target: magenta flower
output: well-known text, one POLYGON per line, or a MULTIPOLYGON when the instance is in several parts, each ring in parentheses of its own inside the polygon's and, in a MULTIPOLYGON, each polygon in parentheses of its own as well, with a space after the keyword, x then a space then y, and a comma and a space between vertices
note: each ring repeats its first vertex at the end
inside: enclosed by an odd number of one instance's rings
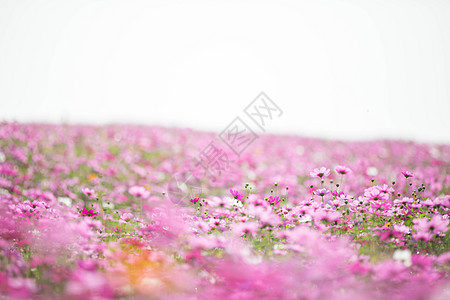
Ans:
POLYGON ((192 198, 191 200, 190 198, 190 202, 195 203, 197 203, 199 200, 199 198, 192 198))
POLYGON ((340 174, 341 175, 346 175, 351 173, 352 172, 351 169, 348 168, 344 166, 343 166, 340 165, 335 168, 336 173, 340 174))
POLYGON ((331 194, 335 197, 345 196, 345 193, 343 191, 339 191, 339 193, 337 190, 333 190, 332 189, 331 194))
POLYGON ((402 174, 406 177, 404 178, 414 177, 414 174, 406 170, 404 171, 402 171, 402 174))
POLYGON ((85 208, 83 208, 83 209, 80 213, 81 216, 94 217, 98 216, 98 212, 94 213, 94 211, 92 209, 88 210, 85 208))
POLYGON ((269 196, 268 200, 267 200, 270 204, 277 205, 278 205, 280 201, 278 196, 269 196))
POLYGON ((376 233, 379 237, 381 241, 388 241, 394 238, 397 239, 399 239, 403 237, 402 233, 395 230, 387 230, 383 231, 377 231, 376 233))
POLYGON ((238 190, 233 190, 231 189, 229 190, 232 195, 233 195, 235 199, 242 201, 243 201, 243 195, 239 194, 238 190))
POLYGON ((321 167, 320 169, 316 168, 315 167, 314 171, 310 172, 310 176, 313 177, 319 177, 317 178, 328 177, 330 174, 330 169, 324 168, 326 167, 321 167))

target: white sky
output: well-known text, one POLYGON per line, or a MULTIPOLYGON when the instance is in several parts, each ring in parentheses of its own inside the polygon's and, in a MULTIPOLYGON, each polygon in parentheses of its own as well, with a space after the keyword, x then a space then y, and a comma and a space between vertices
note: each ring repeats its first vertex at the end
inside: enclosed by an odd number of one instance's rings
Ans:
POLYGON ((282 116, 268 125, 269 132, 282 132, 341 139, 399 138, 450 143, 450 1, 377 0, 245 1, 199 1, 29 0, 0 0, 0 120, 91 123, 124 122, 185 126, 220 132, 263 90, 285 111, 282 116))

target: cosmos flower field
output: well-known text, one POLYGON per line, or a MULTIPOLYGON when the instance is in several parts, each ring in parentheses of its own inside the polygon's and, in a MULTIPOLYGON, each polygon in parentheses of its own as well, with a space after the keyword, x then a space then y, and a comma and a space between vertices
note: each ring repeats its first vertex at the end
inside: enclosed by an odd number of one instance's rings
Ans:
POLYGON ((213 133, 171 128, 119 125, 97 126, 0 123, 0 294, 12 299, 345 299, 450 299, 450 146, 397 141, 342 142, 283 135, 261 135, 240 156, 224 148, 230 159, 227 169, 214 178, 203 172, 194 158, 217 136, 213 133))

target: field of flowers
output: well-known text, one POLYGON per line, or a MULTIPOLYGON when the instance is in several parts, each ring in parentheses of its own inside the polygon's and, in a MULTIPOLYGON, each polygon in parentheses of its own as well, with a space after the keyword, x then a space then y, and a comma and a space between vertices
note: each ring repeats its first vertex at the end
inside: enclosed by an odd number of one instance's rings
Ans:
POLYGON ((330 141, 284 135, 262 135, 239 156, 229 151, 229 167, 215 178, 201 172, 195 158, 215 138, 215 134, 184 129, 120 125, 90 126, 1 123, 0 128, 0 294, 12 299, 367 299, 450 299, 450 146, 397 141, 351 142, 330 141))

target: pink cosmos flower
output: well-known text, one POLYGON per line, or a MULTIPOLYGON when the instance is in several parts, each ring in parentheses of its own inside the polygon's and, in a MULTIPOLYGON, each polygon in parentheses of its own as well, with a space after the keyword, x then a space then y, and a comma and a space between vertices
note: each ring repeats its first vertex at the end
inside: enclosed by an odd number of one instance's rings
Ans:
POLYGON ((84 194, 90 199, 94 199, 98 196, 97 195, 94 190, 87 187, 83 187, 81 190, 83 194, 84 194))
POLYGON ((389 241, 392 239, 399 239, 403 237, 403 235, 401 232, 394 230, 388 230, 384 231, 377 231, 376 233, 379 237, 381 241, 389 241))
POLYGON ((136 197, 142 198, 145 199, 149 197, 150 195, 150 191, 148 191, 145 187, 139 186, 133 186, 129 188, 128 192, 132 195, 136 197))
POLYGON ((412 235, 414 239, 414 240, 428 242, 432 240, 433 236, 431 233, 422 231, 418 231, 420 232, 415 233, 412 235))
POLYGON ((243 195, 239 194, 238 190, 233 190, 231 189, 229 190, 232 195, 233 195, 235 199, 242 201, 243 201, 243 195))
POLYGON ((191 247, 191 249, 198 250, 208 250, 216 248, 216 247, 220 246, 218 239, 213 235, 209 235, 207 236, 193 236, 189 239, 189 243, 191 247))
POLYGON ((335 168, 336 173, 343 175, 346 175, 351 173, 352 171, 348 168, 344 166, 343 166, 340 165, 335 168))
POLYGON ((442 235, 448 230, 449 220, 445 220, 439 215, 434 215, 429 222, 426 218, 416 219, 413 220, 414 228, 416 231, 416 233, 412 235, 415 240, 422 240, 427 242, 432 240, 434 234, 437 235, 442 235))
POLYGON ((197 203, 199 200, 199 198, 192 198, 191 200, 190 198, 190 202, 195 203, 197 203))
POLYGON ((387 211, 388 211, 390 207, 390 203, 386 202, 374 201, 371 202, 371 206, 374 210, 387 211))
POLYGON ((406 177, 404 178, 414 177, 414 174, 409 171, 405 170, 406 171, 402 171, 402 174, 406 177))
POLYGON ((428 207, 434 206, 434 204, 432 200, 428 198, 429 199, 427 199, 421 203, 425 206, 429 206, 428 207))
POLYGON ((130 213, 123 213, 120 218, 119 223, 123 224, 124 223, 128 222, 129 221, 133 218, 133 215, 130 213))
POLYGON ((386 200, 389 198, 389 194, 384 191, 383 189, 378 186, 375 186, 365 189, 364 194, 364 198, 367 200, 376 200, 374 201, 381 200, 386 200))
POLYGON ((328 204, 337 208, 338 207, 344 206, 345 204, 344 202, 339 199, 333 199, 335 200, 330 200, 328 203, 328 204))
POLYGON ((432 232, 434 234, 442 234, 448 231, 449 220, 447 219, 443 219, 442 216, 438 215, 434 215, 427 225, 428 225, 428 231, 432 232))
POLYGON ((328 194, 329 192, 327 189, 323 188, 321 189, 317 189, 315 193, 320 196, 322 197, 328 194))
POLYGON ((414 200, 413 198, 403 197, 402 199, 398 199, 394 200, 394 204, 412 204, 414 200))
POLYGON ((320 223, 324 221, 329 222, 338 222, 341 218, 342 215, 338 212, 332 211, 319 210, 315 212, 313 217, 314 217, 315 220, 320 222, 320 223))
POLYGON ((255 222, 247 222, 245 223, 237 223, 237 224, 233 226, 233 231, 240 236, 243 235, 249 235, 254 236, 255 234, 259 229, 259 224, 255 222))
POLYGON ((321 167, 320 169, 316 168, 315 167, 314 171, 310 172, 310 176, 313 177, 319 177, 317 178, 328 177, 330 174, 330 169, 324 168, 326 167, 321 167))
POLYGON ((379 190, 384 193, 391 193, 395 191, 392 187, 390 187, 386 184, 384 184, 380 187, 379 185, 378 188, 379 190))

